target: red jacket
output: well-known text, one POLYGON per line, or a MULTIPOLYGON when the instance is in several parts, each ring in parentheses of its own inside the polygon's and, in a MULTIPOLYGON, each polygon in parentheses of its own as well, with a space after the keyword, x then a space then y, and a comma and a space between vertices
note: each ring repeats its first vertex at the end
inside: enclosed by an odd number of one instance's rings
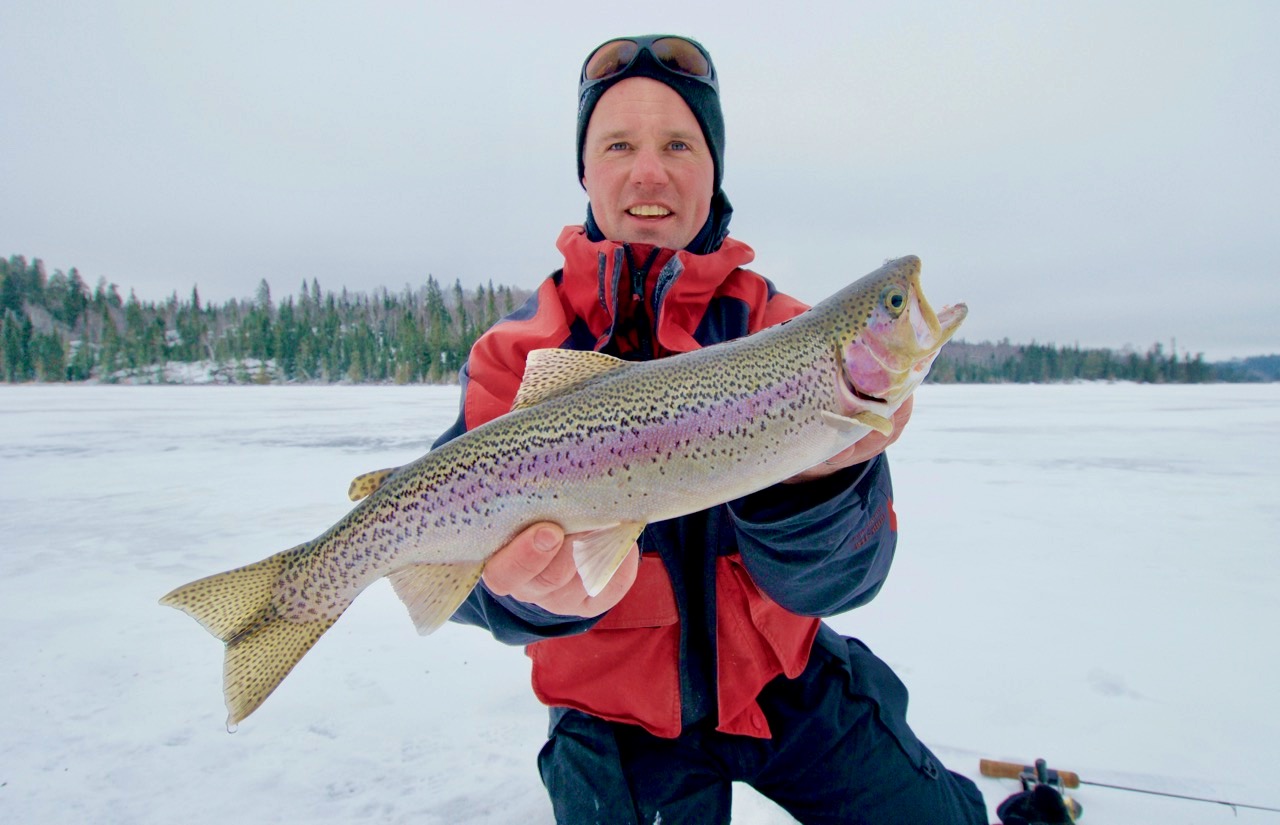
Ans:
MULTIPOLYGON (((684 725, 715 709, 721 731, 768 738, 769 727, 755 699, 765 684, 782 673, 794 678, 806 665, 820 621, 785 608, 755 582, 753 571, 777 582, 776 592, 791 593, 793 580, 833 555, 830 537, 814 538, 818 561, 799 571, 788 554, 772 552, 778 541, 758 538, 774 529, 775 493, 733 508, 728 505, 648 527, 639 541, 643 554, 637 581, 620 603, 598 620, 568 619, 477 588, 454 619, 487 627, 500 639, 528 644, 534 691, 549 706, 575 708, 606 719, 641 725, 657 736, 676 737, 684 725), (754 522, 753 506, 769 517, 754 522)), ((546 280, 526 306, 496 325, 475 344, 463 373, 462 415, 441 442, 509 411, 530 351, 543 347, 603 350, 625 358, 658 358, 755 332, 804 312, 806 305, 776 291, 768 280, 742 267, 755 257, 749 246, 729 238, 711 255, 587 239, 582 226, 569 226, 557 241, 566 266, 546 280)), ((806 484, 806 495, 816 495, 822 522, 840 521, 835 532, 860 553, 861 576, 846 576, 834 595, 814 605, 798 594, 796 607, 815 616, 846 608, 874 596, 891 557, 893 529, 887 470, 871 472, 871 462, 816 491, 806 484), (864 504, 850 522, 846 499, 853 497, 864 504)), ((797 518, 791 503, 782 520, 797 518)))

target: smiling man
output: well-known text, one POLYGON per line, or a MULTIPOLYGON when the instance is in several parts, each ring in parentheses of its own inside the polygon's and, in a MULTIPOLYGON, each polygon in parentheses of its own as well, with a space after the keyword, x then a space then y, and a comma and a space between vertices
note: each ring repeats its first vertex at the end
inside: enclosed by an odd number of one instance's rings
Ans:
MULTIPOLYGON (((535 694, 551 708, 551 731, 538 763, 559 823, 728 823, 732 781, 748 782, 805 823, 986 823, 982 798, 973 783, 944 769, 906 724, 906 690, 890 669, 858 640, 841 637, 820 619, 870 602, 887 576, 897 540, 886 448, 908 423, 909 402, 895 414, 893 437, 871 434, 840 455, 784 483, 726 505, 646 527, 626 562, 602 592, 589 597, 574 567, 571 539, 556 524, 534 524, 489 560, 482 581, 453 619, 484 627, 502 642, 528 645, 535 694)), ((793 317, 806 308, 745 267, 754 257, 751 248, 727 235, 732 210, 722 188, 725 140, 716 73, 705 48, 686 37, 652 36, 609 40, 584 62, 579 84, 578 176, 590 199, 585 223, 564 228, 557 243, 565 265, 543 282, 528 304, 495 326, 477 342, 463 371, 462 414, 438 444, 510 410, 530 351, 545 347, 599 351, 632 361, 659 358, 750 334, 793 317)))
POLYGON ((715 174, 715 160, 695 116, 677 92, 662 83, 646 77, 630 77, 619 82, 600 98, 590 120, 583 144, 584 183, 600 233, 612 240, 649 244, 674 250, 687 248, 709 217, 715 174))

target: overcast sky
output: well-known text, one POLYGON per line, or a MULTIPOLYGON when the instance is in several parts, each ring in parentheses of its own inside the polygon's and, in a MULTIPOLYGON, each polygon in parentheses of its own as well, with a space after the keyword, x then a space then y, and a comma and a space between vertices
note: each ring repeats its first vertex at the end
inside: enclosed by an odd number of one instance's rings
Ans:
POLYGON ((1155 341, 1216 358, 1280 351, 1280 2, 916 3, 678 3, 611 5, 580 2, 62 2, 5 0, 0 5, 0 254, 43 258, 49 272, 76 267, 92 286, 101 276, 149 300, 198 288, 206 301, 253 296, 262 277, 279 297, 316 277, 323 289, 417 286, 427 277, 531 286, 560 264, 553 244, 562 225, 581 222, 586 201, 575 175, 573 146, 577 75, 588 50, 611 36, 659 31, 690 34, 708 46, 719 71, 727 129, 725 189, 736 207, 731 234, 756 248, 755 268, 803 300, 816 301, 894 256, 921 255, 926 293, 936 306, 964 299, 972 311, 960 337, 1147 349, 1155 341))

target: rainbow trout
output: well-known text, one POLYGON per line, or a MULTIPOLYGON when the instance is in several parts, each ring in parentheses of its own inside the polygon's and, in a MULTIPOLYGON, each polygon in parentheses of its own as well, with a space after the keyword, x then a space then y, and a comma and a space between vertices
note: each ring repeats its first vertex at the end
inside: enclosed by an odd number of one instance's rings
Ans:
POLYGON ((923 380, 939 349, 954 333, 968 312, 962 303, 935 314, 920 291, 918 258, 907 257, 889 262, 793 320, 743 338, 651 362, 627 362, 599 353, 549 349, 531 352, 512 411, 464 434, 403 467, 367 474, 352 482, 351 497, 364 500, 317 538, 258 562, 178 587, 160 600, 189 614, 225 643, 224 692, 231 725, 253 712, 365 587, 381 577, 389 578, 421 634, 430 633, 446 621, 474 588, 489 557, 534 521, 557 521, 569 536, 580 578, 592 596, 605 587, 646 524, 699 511, 773 485, 834 456, 872 431, 892 432, 891 415, 923 380))

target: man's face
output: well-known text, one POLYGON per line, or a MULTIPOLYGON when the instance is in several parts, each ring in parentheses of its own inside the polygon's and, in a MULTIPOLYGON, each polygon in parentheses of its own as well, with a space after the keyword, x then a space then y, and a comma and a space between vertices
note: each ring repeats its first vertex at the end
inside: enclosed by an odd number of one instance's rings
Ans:
POLYGON ((590 118, 584 144, 584 183, 595 219, 604 236, 613 241, 646 243, 681 250, 692 241, 709 217, 715 164, 696 118, 676 91, 651 78, 635 77, 617 83, 601 96, 590 118))

